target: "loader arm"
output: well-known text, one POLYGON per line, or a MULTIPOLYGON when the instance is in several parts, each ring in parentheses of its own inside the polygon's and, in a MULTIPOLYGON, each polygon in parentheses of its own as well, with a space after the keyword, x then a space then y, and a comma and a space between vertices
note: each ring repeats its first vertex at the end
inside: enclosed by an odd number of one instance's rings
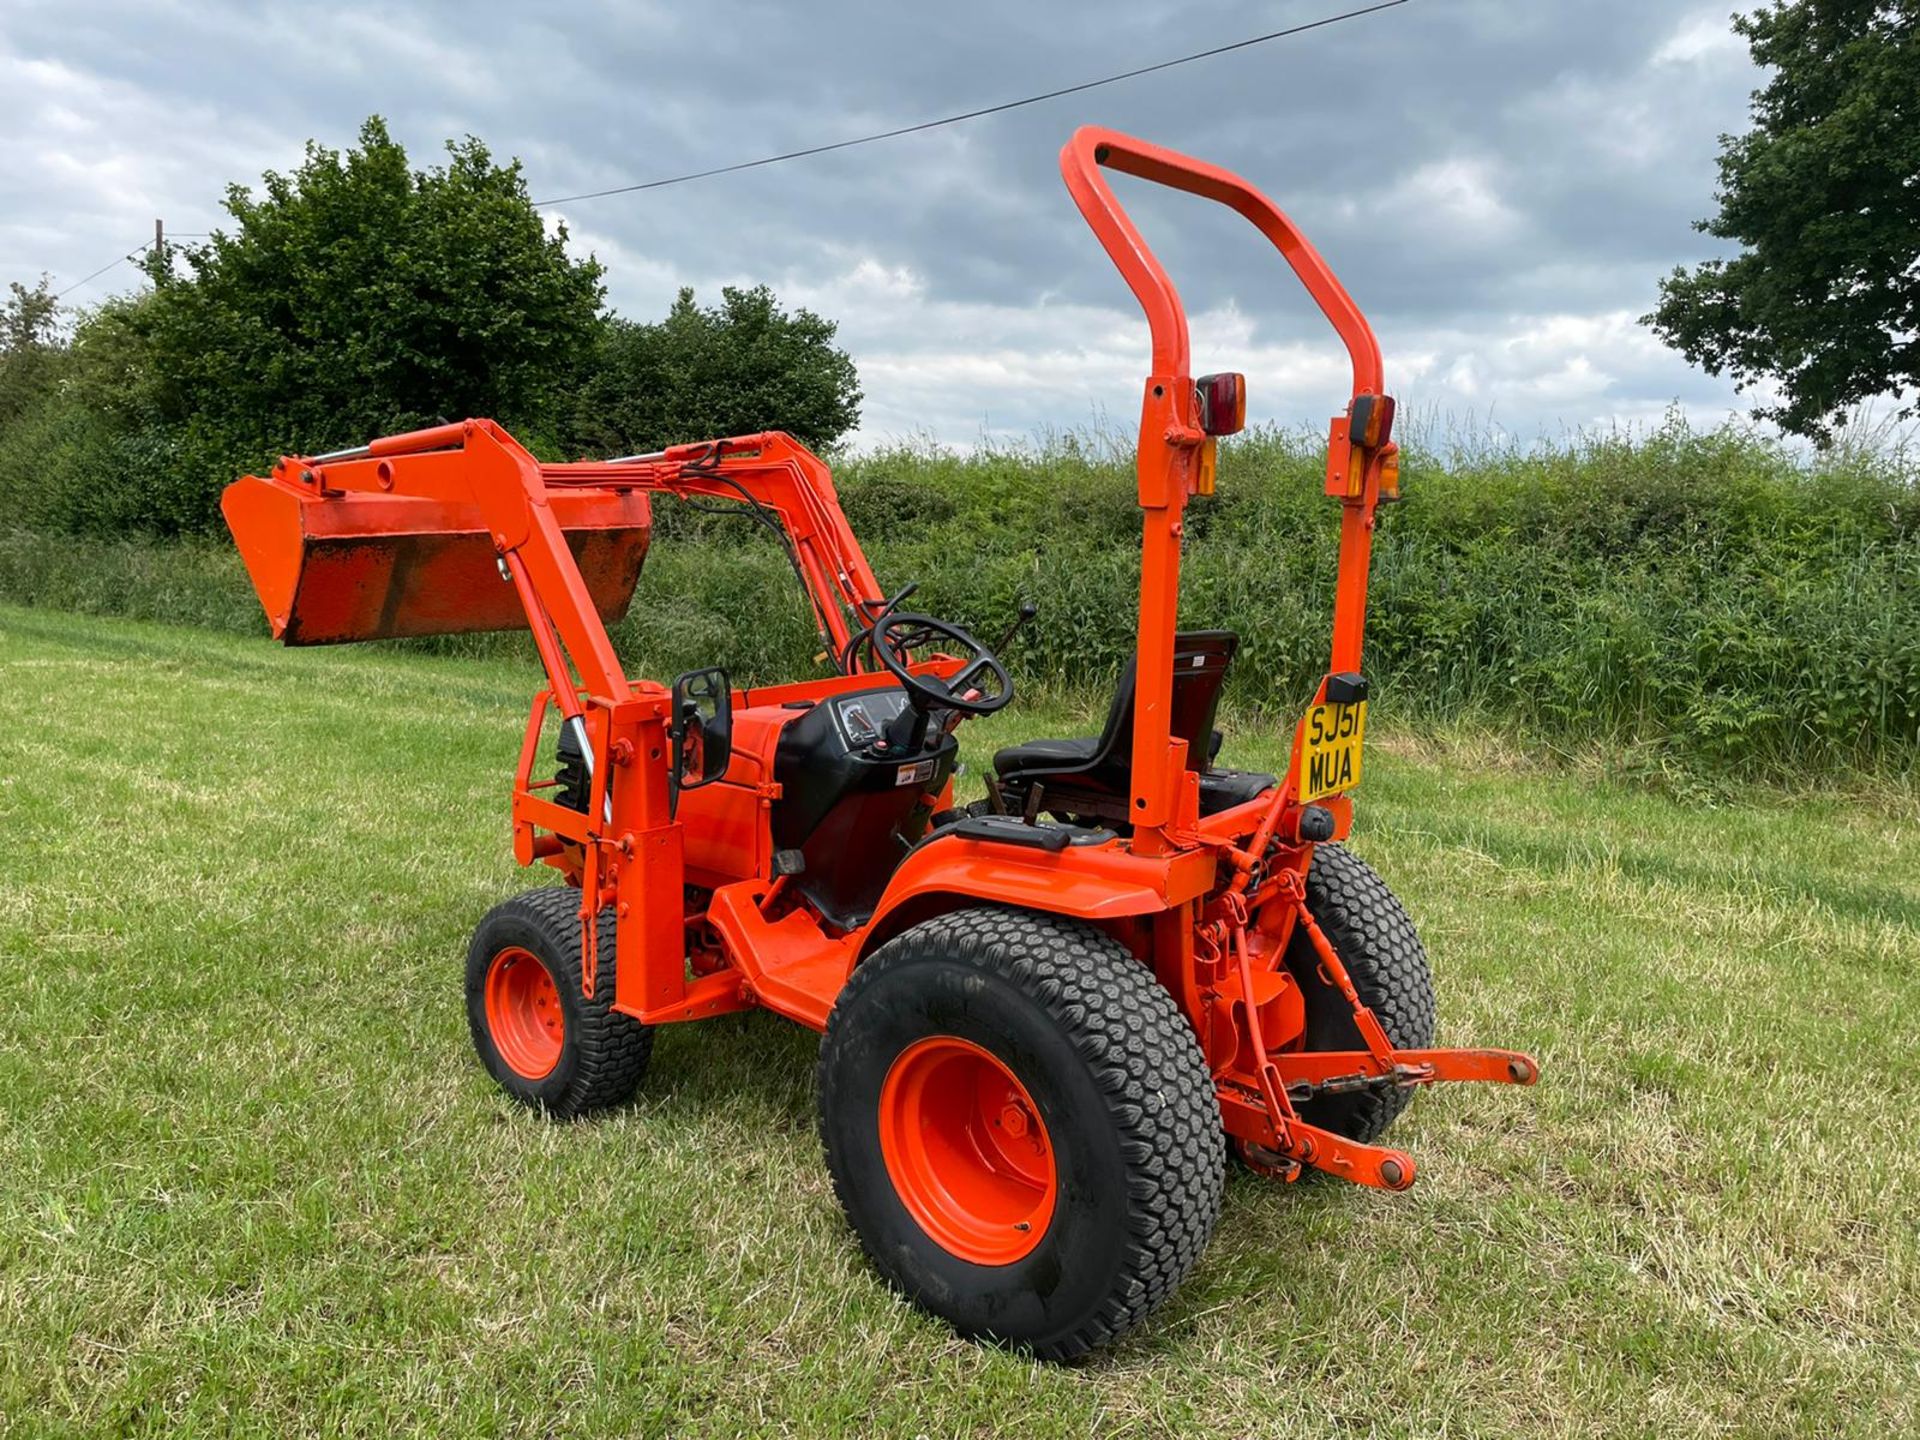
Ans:
MULTIPOLYGON (((269 477, 245 476, 227 488, 221 506, 277 638, 294 645, 528 626, 549 684, 530 717, 513 795, 514 851, 523 864, 543 859, 559 864, 580 886, 583 923, 615 904, 621 952, 649 960, 618 969, 616 1006, 637 1016, 685 1002, 682 832, 674 822, 669 780, 670 704, 666 686, 626 676, 606 627, 627 610, 652 527, 649 492, 730 502, 747 507, 778 530, 812 604, 823 641, 835 657, 877 615, 884 597, 842 510, 827 467, 794 439, 776 431, 609 461, 543 465, 493 420, 475 419, 382 438, 349 450, 280 460, 269 477), (543 714, 550 704, 573 731, 589 770, 590 797, 583 811, 561 805, 532 774, 543 714)), ((598 927, 585 924, 582 974, 593 984, 598 927)))
POLYGON ((773 520, 784 533, 784 542, 814 609, 819 636, 830 657, 841 655, 853 633, 869 624, 883 598, 877 581, 843 511, 827 465, 791 437, 778 431, 678 446, 657 452, 603 462, 584 462, 542 467, 550 487, 636 488, 683 497, 695 497, 743 505, 773 520))
POLYGON ((681 446, 613 461, 542 465, 494 421, 477 419, 381 438, 348 451, 282 458, 268 478, 247 476, 229 486, 221 504, 277 638, 291 644, 333 643, 519 626, 518 607, 504 608, 492 581, 497 555, 511 573, 523 570, 531 595, 516 585, 538 641, 545 611, 590 688, 613 699, 627 684, 600 623, 625 614, 652 521, 644 493, 708 498, 746 506, 777 528, 809 597, 823 641, 835 656, 881 601, 878 583, 844 515, 827 466, 790 436, 775 432, 681 446), (308 577, 308 563, 317 557, 336 562, 308 577), (638 536, 638 544, 593 543, 621 535, 638 536))

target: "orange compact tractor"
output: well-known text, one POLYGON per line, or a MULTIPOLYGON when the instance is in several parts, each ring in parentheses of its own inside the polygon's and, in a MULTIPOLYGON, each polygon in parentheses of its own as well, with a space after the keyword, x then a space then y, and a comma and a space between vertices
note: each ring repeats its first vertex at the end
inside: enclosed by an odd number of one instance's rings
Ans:
POLYGON ((1393 1191, 1414 1182, 1414 1160, 1379 1140, 1416 1088, 1437 1081, 1533 1082, 1536 1063, 1513 1051, 1433 1049, 1434 1001, 1426 957, 1406 913, 1370 867, 1339 844, 1349 831, 1370 687, 1360 664, 1370 548, 1378 506, 1398 497, 1397 455, 1376 338, 1338 280, 1282 212, 1235 175, 1113 132, 1087 128, 1061 152, 1067 188, 1146 312, 1153 346, 1138 435, 1138 499, 1143 517, 1137 645, 1098 737, 1019 743, 995 755, 986 799, 955 808, 956 728, 1013 700, 1002 660, 962 627, 903 608, 914 587, 884 591, 849 527, 826 466, 789 436, 769 432, 595 463, 541 464, 492 421, 468 420, 280 464, 229 487, 222 507, 276 635, 294 645, 528 625, 545 671, 519 754, 510 810, 516 858, 557 869, 566 883, 520 893, 481 920, 466 960, 467 1013, 482 1062, 511 1095, 563 1118, 624 1102, 647 1068, 653 1027, 761 1006, 822 1032, 817 1095, 826 1162, 853 1229, 886 1279, 959 1330, 1066 1359, 1120 1336, 1168 1297, 1202 1252, 1218 1217, 1229 1143, 1254 1170, 1291 1180, 1306 1166, 1393 1191), (1186 318, 1171 282, 1109 189, 1102 166, 1229 205, 1271 241, 1333 324, 1352 360, 1352 396, 1332 425, 1325 490, 1342 511, 1330 666, 1298 722, 1285 775, 1222 766, 1214 713, 1237 636, 1177 628, 1184 510, 1214 490, 1214 440, 1244 423, 1241 375, 1191 376, 1186 318), (719 668, 685 673, 669 686, 628 678, 604 627, 627 609, 649 543, 651 491, 738 511, 779 531, 811 601, 834 675, 736 691, 719 668))

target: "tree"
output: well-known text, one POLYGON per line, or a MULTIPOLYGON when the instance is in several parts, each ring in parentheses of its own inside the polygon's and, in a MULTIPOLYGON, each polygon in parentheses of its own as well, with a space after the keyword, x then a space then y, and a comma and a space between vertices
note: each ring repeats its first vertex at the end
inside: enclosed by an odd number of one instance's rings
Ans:
POLYGON ((560 419, 569 378, 600 336, 600 265, 567 257, 564 226, 548 234, 527 195, 518 163, 497 166, 477 138, 448 143, 446 165, 417 173, 376 116, 345 155, 309 142, 303 164, 290 176, 267 172, 258 198, 242 186, 229 186, 226 207, 237 227, 181 252, 186 273, 176 273, 171 254, 149 260, 154 294, 122 319, 143 335, 156 415, 178 429, 178 455, 191 483, 203 487, 208 517, 219 484, 286 451, 319 451, 440 419, 482 414, 537 435, 560 419))
POLYGON ((782 429, 816 449, 830 445, 857 424, 861 394, 852 358, 833 344, 837 325, 803 308, 787 313, 765 285, 747 289, 725 287, 719 308, 698 306, 692 288, 682 289, 665 320, 652 324, 613 319, 587 375, 582 376, 570 441, 579 452, 600 455, 637 452, 686 441, 782 429))
POLYGON ((1754 129, 1722 140, 1718 215, 1696 228, 1742 245, 1738 256, 1677 270, 1662 283, 1662 301, 1646 320, 1670 344, 1712 374, 1730 372, 1743 390, 1765 378, 1778 382, 1782 401, 1756 411, 1791 431, 1825 441, 1846 410, 1872 397, 1920 385, 1920 0, 1779 0, 1733 22, 1758 64, 1775 71, 1753 100, 1754 129))
POLYGON ((310 143, 297 170, 226 190, 233 226, 202 245, 169 248, 144 263, 151 288, 83 311, 69 339, 46 283, 0 300, 0 513, 43 530, 183 532, 218 527, 218 494, 239 473, 262 470, 281 454, 322 452, 392 431, 478 414, 501 420, 539 453, 615 453, 684 440, 781 427, 823 447, 856 424, 860 395, 851 359, 833 345, 835 325, 803 309, 785 312, 766 288, 724 290, 719 309, 701 308, 685 290, 663 322, 638 325, 606 314, 598 262, 568 258, 564 226, 549 232, 529 201, 518 163, 497 166, 478 139, 449 143, 443 166, 417 172, 376 116, 345 154, 310 143))
POLYGON ((10 281, 8 298, 0 306, 0 431, 13 424, 45 397, 58 376, 64 356, 57 302, 44 275, 33 289, 10 281))

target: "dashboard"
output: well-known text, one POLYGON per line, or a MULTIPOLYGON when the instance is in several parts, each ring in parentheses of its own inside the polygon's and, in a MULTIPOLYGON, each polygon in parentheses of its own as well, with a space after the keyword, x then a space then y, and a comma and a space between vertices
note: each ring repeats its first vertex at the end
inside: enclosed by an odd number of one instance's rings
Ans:
POLYGON ((780 792, 771 809, 771 837, 776 850, 799 850, 803 864, 792 883, 835 927, 852 928, 869 916, 903 854, 926 833, 933 810, 957 760, 958 746, 951 734, 936 726, 928 730, 924 744, 911 752, 878 749, 877 744, 908 709, 905 694, 896 685, 826 697, 782 726, 775 753, 774 776, 780 792))
POLYGON ((849 749, 862 750, 880 738, 890 724, 901 716, 907 705, 905 694, 897 688, 869 691, 837 697, 829 702, 836 726, 849 749))

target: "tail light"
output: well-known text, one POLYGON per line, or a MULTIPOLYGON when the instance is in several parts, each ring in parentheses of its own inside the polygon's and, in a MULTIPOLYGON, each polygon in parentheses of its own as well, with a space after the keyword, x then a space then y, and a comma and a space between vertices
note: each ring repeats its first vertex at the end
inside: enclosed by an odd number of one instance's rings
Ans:
POLYGON ((1391 440, 1395 403, 1391 396, 1364 394, 1353 399, 1349 414, 1349 433, 1354 444, 1369 449, 1375 449, 1391 440))
POLYGON ((1207 435, 1218 436, 1236 433, 1244 428, 1246 419, 1246 391, 1244 374, 1227 372, 1200 377, 1195 383, 1199 401, 1200 427, 1207 435))
POLYGON ((1394 396, 1354 396, 1354 404, 1348 413, 1348 424, 1346 431, 1354 440, 1354 444, 1376 450, 1394 437, 1394 396))

